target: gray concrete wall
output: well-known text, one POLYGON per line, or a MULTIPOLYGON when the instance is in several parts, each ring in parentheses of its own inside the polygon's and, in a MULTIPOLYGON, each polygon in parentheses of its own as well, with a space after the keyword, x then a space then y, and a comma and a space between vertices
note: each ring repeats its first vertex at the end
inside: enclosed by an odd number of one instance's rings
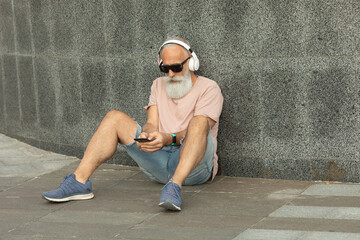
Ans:
MULTIPOLYGON (((146 117, 142 106, 147 104, 152 80, 161 75, 156 64, 158 46, 169 36, 180 36, 189 40, 201 61, 200 74, 216 80, 222 89, 225 100, 220 126, 218 152, 223 175, 310 180, 335 180, 359 182, 359 140, 360 0, 232 0, 167 1, 137 0, 132 1, 90 0, 0 0, 0 132, 19 139, 38 147, 57 152, 81 157, 84 149, 103 116, 111 109, 118 109, 126 112, 143 125, 146 117)), ((134 165, 120 148, 117 153, 109 162, 134 165)))

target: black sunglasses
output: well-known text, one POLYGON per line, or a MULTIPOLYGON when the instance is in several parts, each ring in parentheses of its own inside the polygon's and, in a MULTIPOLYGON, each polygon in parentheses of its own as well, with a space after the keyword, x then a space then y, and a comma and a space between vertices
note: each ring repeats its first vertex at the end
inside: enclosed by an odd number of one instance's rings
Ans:
POLYGON ((171 70, 176 73, 181 72, 183 70, 183 66, 187 61, 187 60, 191 58, 192 57, 188 57, 186 60, 179 64, 180 63, 169 65, 163 65, 162 63, 159 65, 161 72, 168 73, 170 69, 171 70))

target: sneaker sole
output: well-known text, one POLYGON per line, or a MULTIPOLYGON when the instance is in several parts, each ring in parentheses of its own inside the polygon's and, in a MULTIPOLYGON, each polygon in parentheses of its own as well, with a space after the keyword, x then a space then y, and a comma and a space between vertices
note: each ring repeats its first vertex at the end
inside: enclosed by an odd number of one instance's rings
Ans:
POLYGON ((93 192, 88 194, 74 195, 69 197, 63 198, 50 198, 43 195, 44 198, 50 201, 55 202, 65 202, 73 200, 85 200, 92 199, 94 196, 93 192))
POLYGON ((169 210, 176 211, 181 211, 181 208, 178 206, 174 204, 169 201, 164 201, 166 202, 161 202, 160 201, 159 206, 169 210))

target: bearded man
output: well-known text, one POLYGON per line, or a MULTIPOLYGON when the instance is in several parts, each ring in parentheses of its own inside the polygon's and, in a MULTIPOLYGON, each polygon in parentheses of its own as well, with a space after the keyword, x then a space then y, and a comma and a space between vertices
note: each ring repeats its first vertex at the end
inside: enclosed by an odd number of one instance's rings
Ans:
POLYGON ((199 60, 186 41, 181 39, 173 39, 165 42, 160 48, 158 55, 158 62, 160 69, 166 75, 155 80, 151 88, 149 103, 145 108, 147 112, 147 123, 142 127, 128 115, 120 111, 114 110, 107 113, 88 144, 82 160, 75 172, 65 177, 63 182, 58 189, 43 193, 43 197, 50 201, 59 202, 94 198, 89 178, 99 165, 107 160, 114 154, 119 143, 124 146, 127 152, 150 179, 165 184, 162 190, 159 206, 169 210, 180 211, 182 205, 180 194, 182 185, 193 185, 213 181, 218 169, 216 150, 218 126, 223 103, 223 97, 220 89, 216 82, 207 78, 195 75, 194 71, 199 69, 199 60))

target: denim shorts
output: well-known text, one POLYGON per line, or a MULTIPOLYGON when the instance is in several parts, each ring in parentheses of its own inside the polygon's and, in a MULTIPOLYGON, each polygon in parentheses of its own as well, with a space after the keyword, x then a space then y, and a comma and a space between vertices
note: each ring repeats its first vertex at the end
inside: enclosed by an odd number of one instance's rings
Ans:
MULTIPOLYGON (((169 179, 174 173, 178 164, 180 153, 182 146, 182 141, 180 146, 165 146, 161 149, 155 152, 144 152, 140 150, 137 146, 135 141, 128 145, 119 144, 124 146, 127 152, 138 165, 143 172, 152 180, 162 183, 167 183, 169 179)), ((212 174, 213 163, 214 155, 214 141, 211 135, 210 130, 207 139, 207 145, 206 150, 204 156, 200 162, 192 172, 188 176, 185 180, 183 185, 192 185, 201 184, 209 180, 212 174)), ((138 123, 137 126, 136 137, 138 137, 142 130, 141 126, 138 123)))

